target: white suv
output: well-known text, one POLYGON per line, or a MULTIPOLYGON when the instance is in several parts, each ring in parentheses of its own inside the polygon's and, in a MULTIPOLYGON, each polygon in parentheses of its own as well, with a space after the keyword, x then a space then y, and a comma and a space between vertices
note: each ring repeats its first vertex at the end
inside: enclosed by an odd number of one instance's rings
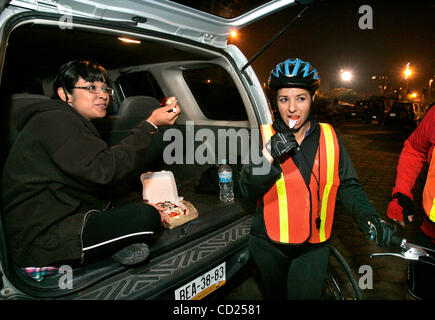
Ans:
POLYGON ((19 132, 14 126, 10 115, 30 103, 53 96, 52 82, 59 66, 72 59, 94 59, 108 70, 115 90, 109 116, 96 124, 109 144, 115 144, 165 97, 176 96, 182 112, 174 127, 161 130, 148 157, 147 171, 169 170, 174 173, 179 195, 192 202, 199 212, 199 218, 175 229, 163 231, 151 248, 150 258, 144 263, 133 268, 127 268, 110 259, 72 270, 72 287, 59 285, 66 274, 52 275, 38 283, 25 275, 21 268, 15 265, 8 252, 8 242, 0 219, 1 258, 0 271, 0 299, 30 298, 95 299, 190 299, 205 295, 220 284, 231 281, 233 277, 250 259, 247 241, 255 204, 246 202, 238 197, 235 183, 236 201, 231 204, 221 203, 218 198, 215 173, 217 166, 224 158, 232 165, 236 183, 238 171, 242 163, 259 160, 258 133, 260 125, 273 122, 269 104, 257 77, 250 66, 245 67, 247 60, 238 47, 226 43, 231 32, 278 10, 295 3, 288 0, 258 1, 261 5, 237 17, 226 19, 167 0, 81 0, 77 1, 31 0, 11 0, 1 7, 0 23, 1 39, 0 61, 1 79, 0 94, 2 111, 0 164, 2 168, 8 152, 19 132), (216 272, 221 275, 206 287, 195 287, 194 282, 216 272))

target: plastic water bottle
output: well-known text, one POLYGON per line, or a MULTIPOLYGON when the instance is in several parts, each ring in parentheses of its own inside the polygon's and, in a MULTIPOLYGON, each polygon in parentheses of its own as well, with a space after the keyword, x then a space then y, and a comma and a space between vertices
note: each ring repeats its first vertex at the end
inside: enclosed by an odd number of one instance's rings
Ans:
POLYGON ((226 160, 223 160, 221 165, 218 170, 219 180, 220 195, 220 200, 229 203, 234 201, 233 183, 232 174, 232 170, 230 166, 226 164, 226 160))

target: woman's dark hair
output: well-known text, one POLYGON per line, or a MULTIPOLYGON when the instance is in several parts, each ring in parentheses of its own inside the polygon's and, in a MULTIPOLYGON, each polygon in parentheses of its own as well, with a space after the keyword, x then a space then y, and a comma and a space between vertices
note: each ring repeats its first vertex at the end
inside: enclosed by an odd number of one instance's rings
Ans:
POLYGON ((57 94, 57 90, 59 87, 63 88, 64 92, 72 93, 73 88, 79 79, 80 77, 89 82, 102 82, 108 84, 109 80, 107 75, 107 71, 102 66, 97 63, 91 61, 81 60, 76 60, 65 63, 61 66, 53 84, 54 95, 58 98, 57 94))

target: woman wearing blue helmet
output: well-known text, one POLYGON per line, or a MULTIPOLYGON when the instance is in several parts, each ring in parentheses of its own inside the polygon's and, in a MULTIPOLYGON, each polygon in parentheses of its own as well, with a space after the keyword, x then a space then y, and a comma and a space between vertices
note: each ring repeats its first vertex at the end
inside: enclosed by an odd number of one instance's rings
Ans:
POLYGON ((273 125, 261 125, 264 158, 272 164, 269 173, 265 175, 253 175, 252 164, 243 167, 240 188, 244 197, 249 200, 258 199, 257 209, 254 216, 249 245, 262 279, 264 299, 320 299, 329 256, 328 240, 330 236, 333 222, 336 197, 340 198, 345 208, 350 212, 362 231, 367 235, 371 228, 376 231, 373 235, 379 246, 388 246, 395 229, 382 221, 362 188, 350 158, 347 152, 331 125, 324 123, 318 123, 311 112, 316 90, 319 88, 320 80, 317 70, 308 62, 298 59, 288 59, 276 66, 271 72, 268 84, 273 93, 277 114, 273 125))

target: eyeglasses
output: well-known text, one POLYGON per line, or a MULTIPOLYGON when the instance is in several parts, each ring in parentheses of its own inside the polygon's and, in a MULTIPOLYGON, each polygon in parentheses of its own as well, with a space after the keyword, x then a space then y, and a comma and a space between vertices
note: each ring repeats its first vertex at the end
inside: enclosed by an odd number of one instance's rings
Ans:
POLYGON ((108 94, 108 95, 112 95, 114 94, 114 90, 112 88, 104 87, 98 88, 94 85, 91 85, 87 86, 76 86, 72 88, 83 89, 85 89, 89 91, 91 93, 96 94, 100 92, 101 91, 108 94))

